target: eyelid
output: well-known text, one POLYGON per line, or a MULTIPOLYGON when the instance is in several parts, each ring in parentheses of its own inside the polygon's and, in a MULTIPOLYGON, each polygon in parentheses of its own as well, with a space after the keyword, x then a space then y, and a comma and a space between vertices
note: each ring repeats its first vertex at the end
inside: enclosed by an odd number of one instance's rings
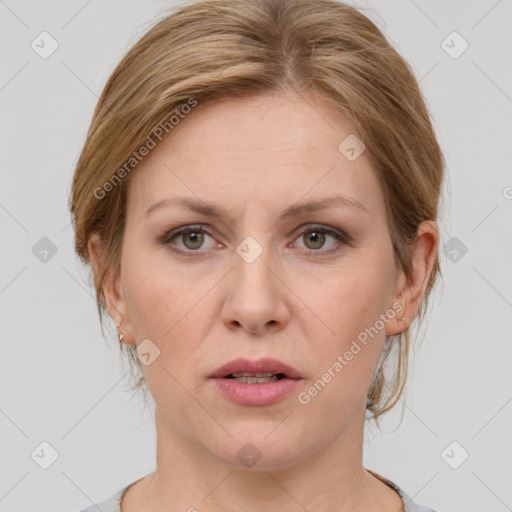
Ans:
POLYGON ((299 232, 298 232, 297 236, 304 234, 304 233, 316 230, 321 231, 332 236, 337 237, 345 243, 348 244, 352 239, 346 232, 342 230, 319 224, 314 224, 309 224, 302 226, 298 228, 299 232))
MULTIPOLYGON (((313 223, 309 223, 298 227, 291 234, 295 233, 292 243, 303 234, 317 230, 322 232, 336 239, 337 245, 340 243, 344 246, 351 244, 352 238, 343 230, 336 229, 331 227, 313 223)), ((185 233, 190 232, 198 231, 208 235, 215 240, 215 236, 211 232, 208 225, 203 224, 189 224, 167 231, 161 236, 157 238, 156 242, 162 245, 170 246, 173 239, 185 233)), ((178 254, 190 256, 202 256, 206 251, 202 249, 195 250, 185 250, 178 248, 171 248, 170 250, 178 254)), ((335 249, 323 250, 305 250, 305 255, 318 256, 329 255, 339 252, 339 247, 335 249)))
POLYGON ((294 242, 306 233, 318 231, 334 238, 335 242, 331 248, 327 249, 311 250, 313 249, 305 249, 305 255, 315 257, 327 257, 338 253, 346 246, 351 245, 352 240, 350 236, 344 231, 321 225, 315 224, 308 224, 299 228, 299 232, 294 239, 294 242))
MULTIPOLYGON (((214 239, 216 238, 205 225, 197 224, 191 224, 167 231, 160 237, 158 237, 157 242, 165 245, 169 245, 173 239, 185 233, 198 231, 203 233, 209 236, 214 239)), ((185 252, 195 252, 199 253, 201 250, 194 251, 189 250, 185 252)))

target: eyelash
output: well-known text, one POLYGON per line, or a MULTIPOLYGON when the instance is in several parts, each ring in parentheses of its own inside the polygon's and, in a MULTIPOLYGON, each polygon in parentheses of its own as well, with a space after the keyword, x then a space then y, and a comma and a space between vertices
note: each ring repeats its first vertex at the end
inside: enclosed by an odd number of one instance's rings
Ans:
MULTIPOLYGON (((199 250, 190 250, 184 251, 171 246, 171 241, 175 238, 183 234, 191 232, 195 233, 200 232, 214 238, 212 234, 211 234, 200 225, 190 225, 166 233, 156 241, 160 244, 166 246, 174 253, 188 257, 199 257, 204 253, 199 250)), ((338 232, 322 226, 308 225, 298 233, 297 239, 306 233, 314 232, 318 232, 329 235, 345 245, 349 245, 352 241, 350 236, 343 232, 338 232)), ((306 254, 309 256, 326 256, 334 254, 340 251, 342 247, 339 247, 322 252, 320 249, 316 251, 310 249, 306 254)))

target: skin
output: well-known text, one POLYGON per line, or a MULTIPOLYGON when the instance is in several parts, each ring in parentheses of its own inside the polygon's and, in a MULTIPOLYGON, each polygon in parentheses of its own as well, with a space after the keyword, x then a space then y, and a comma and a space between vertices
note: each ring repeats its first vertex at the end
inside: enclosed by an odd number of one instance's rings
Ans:
MULTIPOLYGON (((131 486, 122 499, 122 512, 200 510, 209 512, 278 510, 282 511, 399 512, 404 508, 397 493, 363 469, 362 462, 363 430, 367 391, 373 379, 386 334, 393 335, 406 328, 416 315, 430 275, 438 243, 438 227, 431 220, 420 225, 411 281, 395 268, 383 194, 365 152, 351 162, 337 148, 353 130, 349 123, 313 97, 274 94, 239 101, 228 99, 197 106, 138 166, 129 191, 120 277, 106 280, 104 289, 111 317, 120 324, 124 343, 133 344, 149 338, 161 354, 143 370, 156 406, 157 470, 131 486), (374 325, 380 314, 390 311, 395 300, 404 308, 306 405, 299 403, 296 392, 269 406, 243 406, 226 401, 207 376, 221 365, 237 357, 273 357, 297 368, 304 378, 298 391, 307 390, 350 346, 360 332, 374 325), (291 205, 324 198, 336 194, 359 200, 368 212, 340 205, 278 222, 279 213, 291 205), (230 223, 176 206, 158 208, 146 216, 146 209, 162 199, 183 196, 222 206, 234 217, 230 223), (298 229, 312 224, 347 232, 353 240, 346 244, 327 234, 318 241, 298 229), (160 236, 179 227, 199 224, 207 231, 202 241, 181 235, 166 243, 156 242, 160 236), (248 236, 252 236, 264 251, 250 264, 238 255, 235 248, 248 236), (249 441, 261 451, 261 459, 249 469, 236 454, 249 441), (172 253, 171 246, 193 254, 193 258, 172 253)), ((101 264, 101 245, 94 235, 88 244, 96 271, 101 264)))

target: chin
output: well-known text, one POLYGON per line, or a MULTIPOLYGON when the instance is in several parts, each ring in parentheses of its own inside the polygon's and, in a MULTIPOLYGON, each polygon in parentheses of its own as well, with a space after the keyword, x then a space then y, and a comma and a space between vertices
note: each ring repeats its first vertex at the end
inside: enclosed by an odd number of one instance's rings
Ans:
POLYGON ((219 446, 210 446, 209 451, 218 459, 232 468, 238 470, 244 469, 252 471, 271 471, 290 468, 297 464, 301 459, 306 458, 306 454, 298 451, 298 447, 305 448, 302 443, 289 434, 284 428, 278 435, 275 421, 271 428, 254 429, 252 433, 246 428, 243 434, 236 435, 230 428, 226 429, 234 435, 219 446), (272 429, 276 429, 273 433, 272 429))

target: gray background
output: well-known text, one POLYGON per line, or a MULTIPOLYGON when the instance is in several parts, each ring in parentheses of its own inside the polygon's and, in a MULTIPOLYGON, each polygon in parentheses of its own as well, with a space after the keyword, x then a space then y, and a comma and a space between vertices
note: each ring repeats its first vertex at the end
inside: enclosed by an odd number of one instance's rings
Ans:
MULTIPOLYGON (((171 1, 111 0, 31 1, 0 0, 0 58, 1 160, 0 218, 2 234, 0 277, 1 350, 0 457, 0 511, 70 512, 105 498, 153 469, 155 450, 152 416, 127 391, 126 367, 120 366, 115 338, 106 343, 102 339, 92 290, 87 289, 85 272, 72 252, 73 234, 66 204, 73 171, 98 96, 118 60, 171 1), (60 45, 53 54, 44 60, 30 46, 46 30, 60 45), (47 237, 58 251, 41 262, 41 248, 48 244, 47 237), (46 470, 39 466, 49 461, 51 449, 40 443, 48 442, 59 456, 46 470)), ((352 3, 370 16, 411 64, 425 94, 447 162, 447 178, 441 227, 441 252, 444 275, 421 346, 414 350, 412 373, 401 407, 385 419, 381 433, 369 425, 365 456, 365 466, 391 478, 418 501, 444 512, 512 511, 511 427, 512 406, 510 322, 512 310, 511 240, 512 202, 511 143, 512 85, 512 1, 378 0, 352 3), (465 52, 453 59, 464 42, 448 37, 455 30, 470 44, 465 52), (470 457, 456 469, 463 459, 465 449, 470 457)))

